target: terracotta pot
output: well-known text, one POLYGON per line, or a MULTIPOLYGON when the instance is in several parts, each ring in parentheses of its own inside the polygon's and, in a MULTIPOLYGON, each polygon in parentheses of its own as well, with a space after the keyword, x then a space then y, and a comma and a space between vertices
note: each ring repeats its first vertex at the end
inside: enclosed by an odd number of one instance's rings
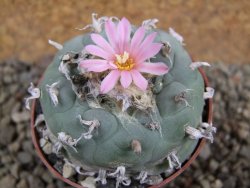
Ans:
MULTIPOLYGON (((85 188, 80 185, 68 179, 63 177, 50 163, 48 160, 40 147, 39 142, 39 138, 36 130, 34 125, 36 116, 36 110, 35 112, 36 106, 36 101, 33 101, 32 105, 31 114, 31 126, 32 140, 38 155, 44 164, 50 171, 54 176, 68 184, 76 188, 85 188)), ((173 180, 189 167, 192 162, 194 161, 201 151, 202 148, 206 142, 207 141, 203 138, 204 139, 200 139, 196 147, 196 148, 188 160, 183 163, 182 164, 182 168, 181 168, 177 170, 171 175, 165 179, 159 184, 157 185, 151 186, 148 188, 158 188, 163 187, 167 184, 173 180)), ((205 114, 205 119, 208 123, 212 123, 213 105, 212 99, 208 99, 204 108, 205 114)), ((204 81, 206 87, 210 85, 207 78, 204 72, 200 67, 199 70, 203 77, 204 81)))

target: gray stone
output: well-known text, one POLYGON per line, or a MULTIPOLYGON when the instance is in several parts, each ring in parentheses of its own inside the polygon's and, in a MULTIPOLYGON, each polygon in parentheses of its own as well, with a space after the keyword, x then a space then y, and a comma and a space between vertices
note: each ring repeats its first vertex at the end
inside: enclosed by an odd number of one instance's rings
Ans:
POLYGON ((44 188, 45 186, 41 179, 40 179, 36 176, 29 175, 28 178, 29 187, 40 188, 44 188))
POLYGON ((8 118, 9 118, 12 107, 15 105, 16 101, 14 97, 10 97, 6 102, 4 105, 4 109, 3 107, 4 110, 2 111, 4 116, 8 118))
POLYGON ((28 177, 30 174, 30 172, 24 171, 24 170, 20 172, 20 179, 24 179, 28 177))
POLYGON ((6 173, 7 175, 8 169, 9 168, 0 168, 0 180, 1 178, 1 177, 5 175, 6 173))
POLYGON ((208 180, 204 179, 203 178, 200 182, 200 183, 202 187, 203 188, 210 188, 210 184, 208 180))
POLYGON ((210 145, 209 144, 205 144, 205 146, 203 147, 199 156, 200 157, 204 160, 207 160, 211 155, 210 145))
POLYGON ((246 146, 244 146, 246 145, 242 146, 239 153, 240 153, 240 155, 248 159, 250 159, 250 145, 246 146))
POLYGON ((15 85, 11 85, 9 88, 9 92, 12 94, 14 94, 18 91, 19 87, 16 83, 15 85))
POLYGON ((27 140, 23 142, 22 145, 23 150, 29 152, 29 153, 33 153, 34 152, 34 148, 31 140, 27 140))
POLYGON ((10 169, 11 174, 17 179, 19 178, 20 165, 17 163, 16 163, 12 165, 10 169))
POLYGON ((11 116, 12 120, 16 123, 19 123, 27 121, 30 119, 30 112, 28 111, 24 111, 20 112, 13 112, 11 116))
POLYGON ((1 157, 1 162, 4 164, 8 164, 13 162, 13 157, 9 155, 5 155, 1 157))
POLYGON ((21 179, 16 186, 16 188, 27 188, 28 186, 26 179, 21 179))
POLYGON ((223 187, 223 183, 220 179, 216 179, 212 185, 213 188, 222 188, 223 187))
POLYGON ((30 153, 26 152, 19 152, 17 156, 17 158, 21 164, 27 164, 32 162, 32 157, 30 153))
POLYGON ((3 77, 3 81, 5 84, 9 84, 13 82, 12 75, 6 75, 3 77))
POLYGON ((228 188, 236 188, 236 179, 237 181, 236 177, 232 176, 231 176, 224 181, 223 182, 223 187, 228 188))
POLYGON ((15 186, 16 181, 14 177, 10 175, 8 175, 4 176, 4 177, 0 179, 0 187, 3 188, 14 188, 15 186))
POLYGON ((20 147, 20 143, 16 141, 12 142, 12 143, 8 145, 8 150, 12 153, 17 153, 15 152, 19 151, 20 147))
POLYGON ((216 160, 212 159, 211 159, 209 163, 209 169, 213 172, 217 170, 219 166, 219 164, 216 160))
POLYGON ((51 184, 53 182, 53 178, 50 173, 46 170, 45 170, 42 175, 42 179, 48 184, 51 184))
POLYGON ((0 145, 6 146, 8 144, 12 141, 15 135, 16 131, 14 127, 10 125, 5 125, 1 127, 0 128, 0 145))
POLYGON ((0 96, 0 104, 1 104, 8 98, 8 94, 6 92, 2 92, 2 91, 1 89, 0 96))
POLYGON ((54 184, 50 183, 52 184, 47 185, 47 187, 45 188, 57 188, 54 184))
POLYGON ((247 139, 249 135, 250 129, 249 125, 245 122, 240 122, 239 125, 239 129, 238 127, 237 131, 239 138, 243 139, 247 139))

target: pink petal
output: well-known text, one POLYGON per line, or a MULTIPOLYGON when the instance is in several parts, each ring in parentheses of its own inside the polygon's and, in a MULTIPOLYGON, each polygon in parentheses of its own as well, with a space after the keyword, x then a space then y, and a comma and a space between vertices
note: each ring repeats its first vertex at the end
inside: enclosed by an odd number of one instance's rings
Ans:
POLYGON ((121 84, 124 88, 128 88, 130 85, 132 81, 131 73, 128 71, 122 71, 121 74, 121 79, 120 80, 121 84))
POLYGON ((144 37, 145 33, 145 28, 143 27, 139 27, 141 28, 138 28, 136 32, 135 32, 131 41, 130 50, 130 52, 134 51, 132 50, 139 47, 144 37))
POLYGON ((128 51, 128 47, 130 36, 131 29, 131 25, 129 21, 125 18, 121 18, 123 19, 118 23, 117 29, 118 39, 119 52, 121 55, 124 51, 128 51))
POLYGON ((116 52, 117 54, 116 48, 117 50, 117 38, 116 27, 114 23, 113 24, 112 20, 108 19, 110 20, 106 21, 105 26, 106 35, 107 35, 109 42, 113 48, 116 52))
POLYGON ((94 66, 96 66, 106 64, 108 63, 107 60, 97 59, 89 59, 81 61, 79 65, 81 66, 79 67, 88 68, 94 66))
POLYGON ((139 63, 140 63, 154 56, 161 50, 162 46, 162 44, 158 43, 152 43, 154 44, 150 44, 149 46, 146 46, 143 48, 141 50, 135 57, 136 62, 139 63))
POLYGON ((136 57, 138 53, 146 47, 149 47, 147 46, 151 45, 157 34, 158 33, 154 32, 150 34, 144 39, 144 40, 138 48, 134 49, 133 50, 133 56, 136 57))
POLYGON ((157 32, 152 32, 154 33, 149 34, 144 40, 141 44, 140 47, 142 47, 142 48, 151 44, 154 40, 157 34, 157 32))
POLYGON ((87 71, 100 72, 102 72, 108 70, 110 67, 110 65, 106 64, 100 64, 102 65, 92 66, 88 68, 87 67, 87 71))
POLYGON ((101 48, 95 45, 87 45, 85 48, 86 51, 91 54, 102 58, 105 59, 110 60, 108 59, 112 59, 113 56, 107 52, 105 51, 101 48))
POLYGON ((157 63, 141 63, 137 65, 136 70, 141 71, 139 72, 149 73, 155 75, 161 75, 166 74, 169 70, 167 65, 161 62, 157 63))
POLYGON ((91 34, 91 39, 100 47, 105 51, 109 53, 110 54, 115 54, 114 50, 113 49, 110 45, 101 35, 97 34, 91 34))
POLYGON ((135 70, 132 70, 130 71, 134 82, 136 86, 140 88, 141 90, 145 91, 147 89, 148 81, 143 77, 139 71, 135 70))
POLYGON ((112 88, 113 90, 113 88, 117 82, 120 76, 120 71, 116 70, 112 70, 104 79, 101 84, 101 93, 108 93, 112 88))

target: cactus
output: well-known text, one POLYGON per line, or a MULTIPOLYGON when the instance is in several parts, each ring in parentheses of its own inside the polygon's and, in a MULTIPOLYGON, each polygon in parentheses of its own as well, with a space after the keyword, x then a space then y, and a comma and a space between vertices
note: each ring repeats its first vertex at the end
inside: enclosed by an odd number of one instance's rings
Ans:
MULTIPOLYGON (((97 54, 89 53, 87 46, 94 45, 93 38, 93 32, 107 40, 107 32, 104 25, 108 22, 117 25, 122 21, 112 18, 97 19, 94 14, 94 25, 88 25, 93 31, 89 33, 75 37, 62 45, 52 41, 49 43, 60 49, 47 69, 39 86, 40 92, 39 98, 46 123, 47 134, 52 142, 55 153, 62 154, 66 161, 81 174, 95 175, 95 180, 105 184, 107 176, 116 179, 117 184, 130 185, 131 179, 151 185, 160 183, 162 179, 161 174, 169 175, 174 169, 181 168, 182 163, 189 157, 196 147, 199 138, 203 137, 212 140, 215 129, 212 125, 202 122, 202 115, 205 98, 212 98, 211 87, 205 92, 203 79, 197 68, 202 65, 209 66, 204 62, 193 62, 183 45, 183 38, 172 29, 169 33, 155 27, 156 19, 148 20, 143 22, 146 37, 155 32, 154 44, 161 44, 155 56, 149 58, 148 63, 156 64, 160 62, 165 65, 165 73, 154 75, 147 73, 142 73, 148 83, 147 88, 140 88, 141 85, 132 83, 124 88, 118 81, 108 92, 101 91, 101 84, 107 74, 108 70, 100 71, 92 71, 81 65, 87 60, 96 59, 97 54)), ((127 54, 123 53, 115 57, 121 61, 128 61, 127 54)), ((138 28, 132 25, 129 39, 133 37, 138 28)))

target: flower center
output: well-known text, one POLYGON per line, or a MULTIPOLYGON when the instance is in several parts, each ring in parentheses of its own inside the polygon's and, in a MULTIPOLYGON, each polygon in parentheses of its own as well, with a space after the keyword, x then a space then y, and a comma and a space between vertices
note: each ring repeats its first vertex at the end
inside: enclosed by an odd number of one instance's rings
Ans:
POLYGON ((134 67, 134 63, 133 59, 129 57, 129 55, 126 51, 121 55, 117 55, 116 53, 115 57, 116 56, 115 64, 119 70, 130 70, 134 67))

